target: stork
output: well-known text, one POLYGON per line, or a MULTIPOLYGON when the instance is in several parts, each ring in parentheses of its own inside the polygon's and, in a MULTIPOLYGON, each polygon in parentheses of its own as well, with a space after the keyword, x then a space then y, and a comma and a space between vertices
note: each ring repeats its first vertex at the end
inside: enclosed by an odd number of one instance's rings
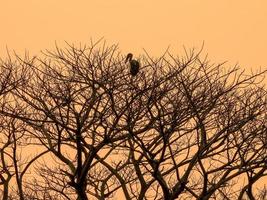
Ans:
POLYGON ((136 76, 139 71, 140 64, 139 63, 137 60, 132 59, 133 55, 132 53, 128 53, 125 61, 126 64, 129 60, 130 66, 130 72, 132 76, 136 76))

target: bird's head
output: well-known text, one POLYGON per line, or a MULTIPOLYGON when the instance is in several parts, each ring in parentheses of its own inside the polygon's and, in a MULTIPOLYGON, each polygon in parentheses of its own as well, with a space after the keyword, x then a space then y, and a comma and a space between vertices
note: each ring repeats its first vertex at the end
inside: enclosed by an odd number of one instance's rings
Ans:
POLYGON ((133 56, 133 54, 132 53, 128 53, 126 57, 125 63, 129 62, 128 61, 128 60, 131 61, 133 56))

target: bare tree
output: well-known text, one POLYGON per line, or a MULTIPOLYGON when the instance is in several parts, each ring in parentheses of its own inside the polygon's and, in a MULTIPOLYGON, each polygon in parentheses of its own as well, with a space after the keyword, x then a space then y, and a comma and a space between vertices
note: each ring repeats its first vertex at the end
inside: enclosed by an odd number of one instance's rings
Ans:
MULTIPOLYGON (((3 185, 2 196, 1 194, 2 199, 11 199, 16 197, 16 193, 20 200, 24 200, 23 183, 23 178, 27 173, 31 165, 40 157, 48 151, 42 152, 38 154, 33 156, 29 153, 25 153, 26 147, 30 145, 27 139, 29 138, 26 134, 25 123, 12 115, 5 115, 5 113, 1 112, 0 118, 1 124, 1 135, 0 139, 1 143, 0 149, 1 157, 0 162, 1 160, 0 169, 1 170, 0 177, 0 185, 3 185)), ((18 113, 19 109, 12 98, 12 93, 16 88, 21 86, 25 83, 26 79, 25 74, 27 70, 22 66, 17 67, 17 63, 12 61, 10 55, 5 61, 1 59, 0 71, 0 83, 1 91, 0 95, 1 101, 1 111, 5 110, 11 103, 18 113)))
MULTIPOLYGON (((12 178, 16 174, 11 170, 14 166, 13 160, 12 149, 14 149, 14 144, 17 142, 14 139, 14 135, 12 131, 10 131, 11 126, 12 122, 5 116, 0 116, 0 127, 1 131, 0 144, 0 185, 4 186, 1 188, 2 194, 2 199, 8 199, 9 193, 9 184, 12 178)), ((19 70, 15 69, 10 57, 5 60, 0 60, 0 104, 1 110, 9 101, 9 93, 17 87, 23 82, 23 77, 16 80, 15 75, 19 70)))
POLYGON ((130 74, 129 67, 115 45, 109 47, 104 44, 93 43, 89 46, 76 47, 69 44, 65 50, 58 47, 53 52, 48 51, 38 58, 30 59, 17 58, 18 65, 27 67, 26 81, 9 93, 14 101, 1 109, 3 114, 26 124, 25 130, 33 142, 50 153, 44 162, 36 163, 36 178, 26 183, 27 198, 46 199, 112 199, 119 193, 123 194, 125 199, 208 199, 242 199, 245 195, 252 200, 264 194, 254 194, 252 186, 266 175, 266 90, 261 84, 265 71, 247 75, 236 66, 228 70, 221 64, 210 64, 206 58, 201 59, 200 52, 186 51, 184 57, 175 57, 167 51, 160 58, 154 59, 147 54, 140 58, 141 67, 136 77, 130 74), (246 180, 243 185, 237 182, 241 179, 246 180))

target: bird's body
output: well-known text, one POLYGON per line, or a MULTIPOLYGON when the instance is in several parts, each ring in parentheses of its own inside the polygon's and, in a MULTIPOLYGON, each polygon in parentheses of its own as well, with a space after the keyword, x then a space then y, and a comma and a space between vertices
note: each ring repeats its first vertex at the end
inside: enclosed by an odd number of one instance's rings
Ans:
POLYGON ((130 66, 130 72, 132 76, 136 76, 139 71, 140 65, 138 61, 133 59, 132 60, 133 54, 129 53, 126 58, 125 62, 126 64, 129 60, 130 66))
POLYGON ((131 69, 130 67, 130 72, 132 76, 136 76, 139 71, 139 69, 140 65, 138 61, 134 60, 131 60, 130 63, 131 69))

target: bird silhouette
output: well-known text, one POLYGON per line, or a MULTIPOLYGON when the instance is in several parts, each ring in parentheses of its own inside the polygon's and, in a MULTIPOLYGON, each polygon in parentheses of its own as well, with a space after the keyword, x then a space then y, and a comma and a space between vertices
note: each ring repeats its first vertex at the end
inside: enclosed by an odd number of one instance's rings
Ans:
POLYGON ((133 55, 132 53, 128 53, 125 61, 126 64, 129 60, 130 66, 130 72, 132 76, 136 76, 139 71, 140 65, 138 61, 133 59, 132 60, 133 55))

